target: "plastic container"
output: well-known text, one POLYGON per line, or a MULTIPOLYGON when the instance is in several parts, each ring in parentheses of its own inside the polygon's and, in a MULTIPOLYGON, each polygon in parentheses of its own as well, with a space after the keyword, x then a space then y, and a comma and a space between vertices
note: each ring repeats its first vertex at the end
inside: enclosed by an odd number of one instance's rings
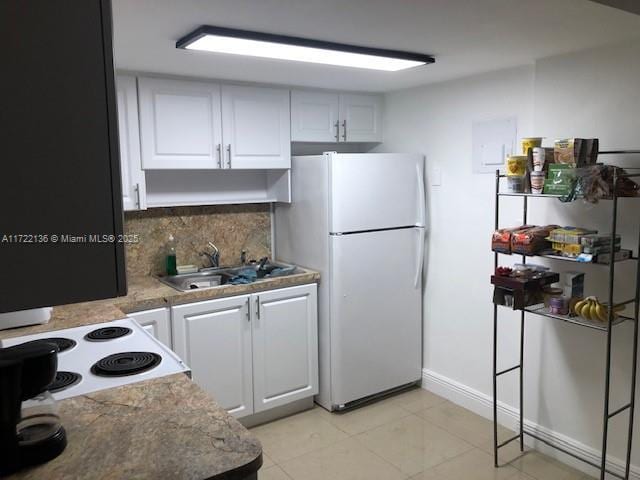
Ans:
POLYGON ((507 189, 509 193, 524 193, 526 184, 526 176, 507 176, 507 189))
POLYGON ((509 155, 506 160, 506 172, 507 176, 512 177, 525 177, 527 170, 528 157, 525 155, 509 155))
POLYGON ((569 312, 569 300, 562 296, 558 296, 549 298, 549 309, 550 313, 560 315, 567 315, 569 312))
POLYGON ((537 147, 541 147, 544 137, 526 137, 521 139, 521 146, 523 155, 527 155, 529 150, 537 147))
POLYGON ((551 300, 554 299, 560 298, 563 296, 564 292, 563 288, 557 287, 549 286, 543 288, 543 292, 544 306, 550 308, 551 306, 551 300))
POLYGON ((534 171, 530 173, 531 193, 536 194, 542 194, 543 192, 545 177, 545 173, 542 171, 534 171))

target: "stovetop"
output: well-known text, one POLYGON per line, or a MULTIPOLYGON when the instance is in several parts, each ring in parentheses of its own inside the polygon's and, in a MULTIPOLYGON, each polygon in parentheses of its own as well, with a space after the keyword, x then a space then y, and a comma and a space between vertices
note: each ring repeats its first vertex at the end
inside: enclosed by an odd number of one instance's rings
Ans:
POLYGON ((183 372, 188 373, 189 369, 176 354, 157 340, 132 319, 127 318, 121 320, 13 338, 0 341, 0 347, 7 347, 31 341, 47 340, 58 345, 58 371, 55 381, 50 385, 49 389, 55 399, 59 400, 96 391, 183 372))

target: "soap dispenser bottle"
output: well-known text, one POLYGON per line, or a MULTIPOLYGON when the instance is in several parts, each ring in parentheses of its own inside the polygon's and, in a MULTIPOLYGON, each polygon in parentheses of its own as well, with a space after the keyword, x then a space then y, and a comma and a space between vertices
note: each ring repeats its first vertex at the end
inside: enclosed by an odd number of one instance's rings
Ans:
POLYGON ((169 235, 168 241, 166 245, 166 271, 167 275, 176 275, 177 273, 176 243, 175 239, 173 235, 169 235))

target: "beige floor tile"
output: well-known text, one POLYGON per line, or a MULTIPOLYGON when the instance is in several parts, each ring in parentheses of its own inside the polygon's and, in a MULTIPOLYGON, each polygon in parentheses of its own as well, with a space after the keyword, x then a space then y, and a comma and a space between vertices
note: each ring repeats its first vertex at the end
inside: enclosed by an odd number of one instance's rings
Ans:
POLYGON ((516 468, 534 478, 538 480, 584 480, 585 474, 554 459, 534 450, 526 450, 523 454, 518 450, 517 445, 510 445, 500 450, 500 462, 516 468))
POLYGON ((407 478, 400 471, 368 450, 353 438, 349 438, 329 447, 312 452, 292 460, 285 462, 281 465, 293 480, 401 480, 407 478))
POLYGON ((268 468, 263 468, 259 470, 258 475, 258 480, 291 480, 291 478, 278 466, 275 465, 268 468))
POLYGON ((277 464, 304 454, 332 444, 349 436, 315 413, 312 410, 253 428, 251 432, 256 435, 262 444, 265 453, 277 464))
POLYGON ((510 466, 506 466, 499 468, 495 468, 493 464, 493 459, 489 454, 475 448, 471 450, 438 465, 413 477, 412 480, 460 480, 464 479, 473 480, 515 480, 523 479, 533 480, 520 471, 510 466))
POLYGON ((407 475, 414 475, 472 449, 471 445, 440 428, 414 415, 411 415, 376 428, 355 437, 368 448, 397 467, 407 475))
MULTIPOLYGON (((461 438, 488 453, 493 453, 493 422, 457 405, 447 401, 446 402, 418 412, 417 415, 431 423, 436 425, 461 438)), ((498 434, 500 439, 506 439, 516 434, 503 427, 499 426, 498 434)))
POLYGON ((261 468, 268 468, 274 465, 275 465, 275 463, 267 454, 263 452, 262 458, 263 456, 263 467, 261 468))
POLYGON ((416 388, 404 393, 399 394, 389 399, 393 402, 393 403, 412 413, 416 413, 420 411, 446 402, 446 399, 428 391, 422 388, 416 388))
POLYGON ((396 404, 390 399, 386 399, 379 402, 361 407, 342 413, 331 413, 319 407, 314 411, 320 416, 334 425, 341 430, 350 435, 355 435, 403 417, 410 415, 410 413, 396 404))

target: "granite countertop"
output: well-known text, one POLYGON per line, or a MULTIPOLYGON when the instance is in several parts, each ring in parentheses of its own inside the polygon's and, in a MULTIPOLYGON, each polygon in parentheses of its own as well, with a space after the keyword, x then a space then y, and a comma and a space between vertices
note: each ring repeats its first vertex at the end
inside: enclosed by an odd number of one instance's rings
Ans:
POLYGON ((46 324, 4 330, 0 330, 0 339, 9 338, 37 333, 106 322, 126 317, 126 314, 150 309, 220 298, 253 293, 268 290, 318 282, 320 278, 319 273, 300 267, 301 273, 286 276, 262 279, 251 284, 235 285, 224 285, 212 288, 180 292, 164 284, 154 277, 148 276, 128 277, 128 294, 123 297, 54 307, 51 320, 46 324))
MULTIPOLYGON (((67 431, 68 447, 59 457, 43 465, 13 474, 10 479, 115 479, 133 478, 142 480, 164 478, 203 480, 214 479, 234 480, 243 478, 259 469, 262 463, 261 445, 248 431, 184 374, 176 374, 66 399, 59 402, 61 420, 67 431)), ((0 331, 0 339, 111 321, 126 317, 126 313, 316 282, 321 278, 317 272, 301 268, 301 274, 265 279, 247 285, 230 285, 181 293, 149 276, 128 278, 128 296, 104 300, 54 307, 51 320, 46 324, 0 331)))
POLYGON ((62 454, 48 463, 13 474, 10 480, 105 479, 166 479, 195 480, 220 479, 229 480, 242 479, 258 470, 262 464, 261 444, 241 424, 220 407, 184 374, 177 374, 70 398, 60 402, 60 418, 67 432, 68 445, 62 454))

